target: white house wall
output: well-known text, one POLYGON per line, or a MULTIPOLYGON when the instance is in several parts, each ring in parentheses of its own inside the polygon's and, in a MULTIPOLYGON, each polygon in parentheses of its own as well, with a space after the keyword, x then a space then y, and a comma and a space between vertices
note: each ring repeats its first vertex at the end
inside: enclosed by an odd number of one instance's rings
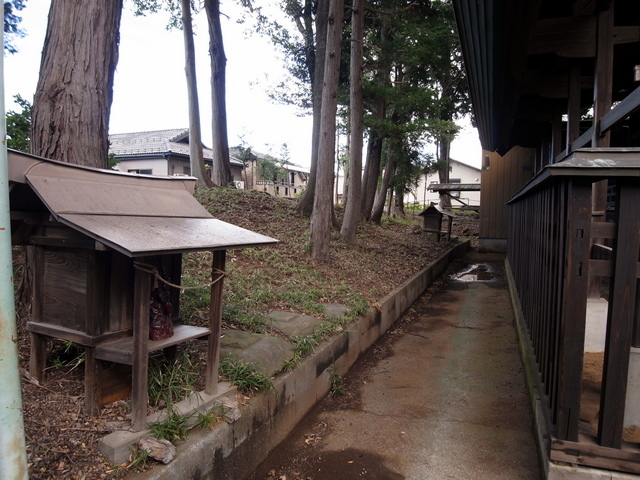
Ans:
POLYGON ((150 159, 127 160, 122 161, 116 165, 116 168, 121 171, 126 172, 148 170, 150 169, 152 175, 166 176, 169 175, 168 168, 168 163, 166 159, 162 158, 150 159))
MULTIPOLYGON (((428 186, 432 183, 440 183, 438 174, 437 172, 426 177, 422 177, 418 186, 404 196, 405 206, 416 203, 425 205, 431 202, 439 203, 439 193, 429 191, 428 186)), ((464 184, 480 184, 481 170, 456 161, 451 161, 451 170, 449 176, 450 180, 458 180, 464 184)), ((472 206, 480 206, 480 191, 461 191, 459 197, 466 204, 472 206)), ((463 206, 459 202, 452 200, 452 207, 463 206)))

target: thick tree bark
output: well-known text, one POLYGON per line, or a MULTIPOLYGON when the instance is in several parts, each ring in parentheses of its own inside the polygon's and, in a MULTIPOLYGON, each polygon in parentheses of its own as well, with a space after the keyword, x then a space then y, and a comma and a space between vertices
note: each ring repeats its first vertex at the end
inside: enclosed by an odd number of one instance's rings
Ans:
MULTIPOLYGON (((438 171, 440 183, 449 183, 450 157, 450 142, 444 139, 439 142, 439 152, 443 167, 438 171)), ((448 194, 440 191, 439 198, 440 196, 439 206, 442 208, 447 210, 451 208, 451 200, 448 194)))
POLYGON ((185 46, 185 70, 188 95, 189 117, 189 147, 191 175, 197 178, 196 188, 202 188, 211 187, 214 185, 205 168, 202 140, 197 85, 195 51, 193 35, 192 20, 190 0, 181 0, 181 8, 184 40, 185 46))
POLYGON ((332 201, 333 169, 335 154, 335 145, 337 102, 344 5, 344 0, 331 0, 329 10, 324 75, 322 98, 320 138, 318 149, 318 162, 316 184, 316 189, 311 220, 311 252, 312 258, 315 262, 326 263, 330 260, 330 242, 332 223, 332 201))
POLYGON ((357 226, 362 217, 361 200, 362 156, 363 145, 364 115, 362 86, 363 66, 363 44, 364 12, 365 0, 354 0, 352 12, 352 32, 350 70, 350 158, 349 162, 350 182, 347 194, 345 214, 341 230, 342 237, 348 244, 354 244, 356 239, 357 226))
MULTIPOLYGON (((381 168, 381 161, 383 141, 383 137, 371 129, 369 136, 369 140, 367 148, 367 154, 362 183, 362 195, 361 214, 363 219, 370 220, 381 168)), ((374 112, 374 119, 384 118, 384 113, 374 112)))
POLYGON ((318 156, 318 149, 320 134, 320 126, 323 82, 324 78, 324 69, 327 35, 327 30, 329 11, 329 0, 318 0, 318 4, 315 21, 316 37, 314 63, 313 71, 309 71, 312 84, 312 113, 313 117, 312 126, 312 138, 310 172, 306 188, 299 200, 296 209, 298 213, 307 216, 311 215, 315 196, 318 156))
POLYGON ((226 107, 226 63, 220 19, 220 0, 206 0, 204 4, 209 27, 211 70, 212 104, 212 148, 213 154, 212 179, 215 184, 225 187, 229 185, 232 181, 229 153, 226 107))
POLYGON ((66 162, 106 168, 108 155, 108 128, 113 92, 114 72, 118 61, 119 31, 123 0, 52 0, 42 55, 39 79, 34 99, 30 152, 37 155, 66 162))
MULTIPOLYGON (((375 201, 371 212, 370 221, 379 225, 384 211, 384 206, 391 179, 396 169, 394 154, 392 148, 389 147, 387 155, 387 162, 380 187, 376 193, 375 201)), ((391 197, 389 201, 391 202, 391 197)))

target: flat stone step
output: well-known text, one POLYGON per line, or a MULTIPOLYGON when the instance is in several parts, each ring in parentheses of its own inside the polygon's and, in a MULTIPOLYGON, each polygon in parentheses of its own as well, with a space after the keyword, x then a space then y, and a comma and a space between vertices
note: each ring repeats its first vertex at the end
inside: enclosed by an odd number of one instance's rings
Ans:
POLYGON ((247 332, 235 330, 223 330, 221 336, 221 346, 220 351, 222 360, 229 359, 233 360, 236 359, 248 363, 255 363, 262 372, 266 375, 271 376, 282 370, 285 363, 293 358, 293 345, 285 340, 278 337, 247 332))

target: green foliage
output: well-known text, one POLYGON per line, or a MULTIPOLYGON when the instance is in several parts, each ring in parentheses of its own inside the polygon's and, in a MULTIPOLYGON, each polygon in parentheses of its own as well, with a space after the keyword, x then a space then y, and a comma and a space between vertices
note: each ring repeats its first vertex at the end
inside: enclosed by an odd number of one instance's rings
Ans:
POLYGON ((139 447, 135 447, 132 452, 129 458, 129 464, 127 468, 137 472, 143 472, 152 460, 150 453, 143 449, 139 447))
POLYGON ((237 386, 238 390, 246 394, 258 393, 263 391, 267 392, 275 389, 271 379, 262 373, 254 363, 249 363, 237 360, 226 359, 220 362, 220 371, 233 385, 237 386))
POLYGON ((181 400, 188 394, 194 391, 194 386, 198 376, 196 369, 192 364, 189 356, 185 351, 181 351, 172 359, 163 356, 151 357, 149 363, 149 374, 148 385, 149 403, 154 406, 159 406, 164 405, 168 407, 181 400))
POLYGON ((343 378, 335 372, 335 368, 330 369, 330 394, 335 397, 341 396, 346 393, 345 388, 345 383, 343 378))
POLYGON ((212 408, 205 412, 198 412, 195 414, 196 420, 192 427, 193 428, 213 428, 213 426, 221 421, 224 417, 226 412, 223 404, 216 404, 212 408))
POLYGON ((257 173, 259 178, 267 181, 278 182, 286 178, 287 172, 284 166, 284 162, 269 155, 266 155, 257 159, 257 173))
POLYGON ((25 153, 29 151, 31 125, 31 116, 33 108, 30 102, 24 99, 18 94, 13 97, 16 104, 21 107, 21 111, 16 111, 12 110, 7 112, 6 117, 7 139, 7 147, 13 149, 21 151, 25 153))
POLYGON ((167 440, 171 442, 186 438, 190 427, 188 422, 192 415, 182 415, 178 412, 172 406, 168 406, 166 410, 167 415, 164 421, 147 424, 154 437, 167 440))
POLYGON ((16 12, 24 9, 26 0, 4 0, 4 51, 12 54, 18 52, 12 41, 14 37, 23 37, 27 34, 19 26, 22 19, 16 12))

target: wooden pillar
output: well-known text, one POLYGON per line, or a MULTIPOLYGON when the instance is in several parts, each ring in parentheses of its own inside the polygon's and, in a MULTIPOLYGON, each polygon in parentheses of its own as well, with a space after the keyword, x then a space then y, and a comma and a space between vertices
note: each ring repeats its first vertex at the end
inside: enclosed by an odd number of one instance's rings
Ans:
POLYGON ((599 420, 598 440, 601 446, 620 449, 622 441, 630 350, 632 337, 637 288, 638 257, 640 249, 640 209, 640 191, 637 187, 637 179, 618 179, 617 194, 618 201, 617 216, 617 230, 614 250, 614 268, 609 303, 599 420))
POLYGON ((85 371, 84 375, 85 389, 85 410, 89 415, 96 416, 100 414, 100 406, 102 394, 101 385, 101 369, 100 360, 95 359, 95 348, 91 347, 84 347, 85 357, 85 371))
POLYGON ((212 279, 214 282, 211 287, 210 322, 209 328, 211 332, 208 341, 208 350, 206 372, 205 394, 213 394, 217 392, 220 349, 220 339, 222 324, 222 310, 223 304, 222 299, 223 295, 224 279, 226 264, 226 250, 213 251, 212 272, 212 279))
POLYGON ((142 431, 146 426, 148 402, 148 346, 151 288, 151 275, 139 269, 135 269, 134 292, 133 333, 133 354, 132 377, 132 420, 131 431, 142 431))
POLYGON ((588 271, 590 247, 591 209, 591 185, 589 181, 579 179, 571 181, 568 192, 566 250, 565 254, 566 262, 564 273, 563 303, 561 312, 559 356, 558 400, 556 422, 557 428, 556 437, 561 440, 578 441, 578 435, 582 371, 583 367, 584 343, 586 316, 586 289, 588 282, 588 271))
POLYGON ((556 158, 563 150, 562 135, 563 124, 562 119, 563 112, 561 106, 560 108, 559 102, 555 102, 553 109, 553 115, 551 137, 551 154, 550 163, 554 163, 556 158))
POLYGON ((569 78, 569 84, 567 116, 568 117, 567 126, 566 147, 567 153, 571 153, 571 144, 580 137, 580 127, 581 115, 580 102, 581 90, 580 86, 581 76, 581 70, 579 60, 573 60, 570 67, 569 78))
MULTIPOLYGON (((596 62, 594 80, 594 130, 592 142, 592 147, 601 147, 605 148, 610 146, 610 131, 602 135, 600 129, 601 118, 610 111, 612 104, 613 58, 613 29, 614 17, 613 2, 608 9, 598 13, 597 24, 596 55, 596 62)), ((606 203, 608 182, 605 180, 593 183, 593 221, 598 222, 606 221, 606 203)), ((600 277, 592 277, 588 289, 589 298, 600 298, 600 277)), ((602 239, 594 239, 594 242, 598 242, 602 239)))

